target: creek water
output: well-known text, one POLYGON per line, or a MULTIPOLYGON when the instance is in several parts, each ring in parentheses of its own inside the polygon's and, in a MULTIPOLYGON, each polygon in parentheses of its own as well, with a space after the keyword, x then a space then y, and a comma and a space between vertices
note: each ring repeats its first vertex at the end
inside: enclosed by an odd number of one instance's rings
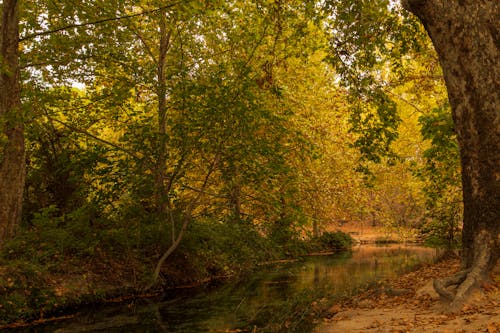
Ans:
POLYGON ((14 332, 55 332, 59 333, 74 332, 178 332, 185 333, 208 332, 235 332, 237 328, 248 327, 269 304, 275 305, 306 293, 320 292, 331 297, 343 297, 356 294, 360 289, 382 279, 392 277, 410 270, 419 264, 433 261, 437 256, 436 250, 422 247, 406 245, 392 245, 386 246, 362 245, 349 252, 327 255, 306 257, 294 262, 263 268, 242 279, 224 281, 216 285, 209 285, 193 288, 169 291, 162 299, 137 300, 132 303, 115 304, 98 306, 83 309, 71 319, 22 329, 14 332))

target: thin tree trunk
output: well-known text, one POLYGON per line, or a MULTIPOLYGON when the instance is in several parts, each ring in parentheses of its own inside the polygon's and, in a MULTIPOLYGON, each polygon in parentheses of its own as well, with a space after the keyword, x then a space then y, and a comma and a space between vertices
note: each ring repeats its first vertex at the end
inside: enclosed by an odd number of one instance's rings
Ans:
POLYGON ((499 17, 498 0, 406 0, 403 5, 420 18, 431 38, 439 56, 444 75, 460 148, 464 205, 463 242, 463 271, 456 276, 435 284, 436 290, 446 297, 446 285, 459 285, 449 310, 458 310, 470 291, 497 262, 500 251, 500 239, 499 235, 500 215, 499 211, 500 203, 500 148, 499 71, 500 57, 498 45, 499 39, 499 30, 498 21, 499 17))
POLYGON ((167 30, 167 26, 166 9, 160 11, 159 29, 160 37, 159 53, 157 63, 157 77, 158 81, 157 85, 158 105, 158 121, 159 149, 155 168, 156 180, 156 203, 159 213, 162 217, 166 216, 168 206, 167 199, 168 194, 166 190, 166 179, 165 168, 167 152, 166 141, 166 117, 167 107, 166 84, 166 65, 167 55, 170 45, 171 30, 167 30))
POLYGON ((239 170, 238 166, 233 164, 233 165, 230 169, 230 180, 229 178, 230 186, 230 195, 229 202, 231 214, 231 220, 236 223, 240 223, 242 215, 241 208, 241 190, 239 170))
POLYGON ((183 238, 185 232, 188 226, 192 219, 192 214, 194 210, 198 204, 203 195, 208 184, 209 179, 219 161, 219 153, 217 153, 208 170, 205 176, 203 184, 200 191, 198 193, 191 201, 185 211, 183 215, 183 223, 181 228, 177 236, 170 247, 166 250, 157 263, 153 275, 151 283, 145 287, 145 291, 149 290, 156 285, 162 269, 163 265, 168 258, 177 248, 180 244, 183 238))
POLYGON ((320 237, 320 233, 319 229, 318 220, 316 217, 313 217, 312 221, 313 225, 313 237, 316 238, 320 237))
POLYGON ((25 180, 25 156, 24 133, 23 115, 20 98, 20 86, 18 42, 19 35, 18 0, 4 0, 2 7, 2 16, 0 24, 0 151, 0 241, 12 237, 21 220, 23 192, 25 180))

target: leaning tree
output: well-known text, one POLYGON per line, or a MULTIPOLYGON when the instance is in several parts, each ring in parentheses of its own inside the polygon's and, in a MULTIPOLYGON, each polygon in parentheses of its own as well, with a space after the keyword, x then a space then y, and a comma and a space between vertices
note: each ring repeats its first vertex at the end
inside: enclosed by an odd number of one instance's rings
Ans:
POLYGON ((462 172, 464 210, 462 243, 463 241, 462 270, 453 276, 434 282, 435 289, 443 297, 451 301, 449 310, 459 310, 471 290, 484 278, 497 262, 500 252, 500 237, 499 233, 500 219, 500 141, 499 66, 500 62, 499 43, 499 4, 497 0, 403 0, 403 6, 419 18, 430 37, 439 56, 447 89, 460 149, 462 172), (454 293, 449 290, 449 286, 459 286, 454 293))

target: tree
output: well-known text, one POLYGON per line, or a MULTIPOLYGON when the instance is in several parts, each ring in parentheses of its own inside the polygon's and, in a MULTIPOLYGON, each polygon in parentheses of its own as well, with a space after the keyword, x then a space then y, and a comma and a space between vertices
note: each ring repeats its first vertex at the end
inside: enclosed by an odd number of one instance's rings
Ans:
POLYGON ((482 280, 498 260, 500 252, 500 217, 499 213, 500 201, 499 177, 500 171, 500 131, 498 69, 500 55, 498 47, 499 31, 497 21, 500 13, 497 0, 474 1, 416 0, 405 0, 402 5, 420 19, 433 42, 443 70, 459 144, 462 173, 464 212, 462 243, 463 252, 462 256, 463 270, 451 277, 435 281, 435 289, 445 298, 451 301, 450 310, 458 310, 471 290, 482 280), (445 288, 458 284, 458 288, 454 294, 445 288))
POLYGON ((20 91, 19 48, 18 32, 19 28, 19 5, 17 0, 4 0, 2 6, 2 15, 0 23, 0 242, 12 236, 21 220, 21 213, 25 175, 25 156, 23 112, 21 104, 20 91))

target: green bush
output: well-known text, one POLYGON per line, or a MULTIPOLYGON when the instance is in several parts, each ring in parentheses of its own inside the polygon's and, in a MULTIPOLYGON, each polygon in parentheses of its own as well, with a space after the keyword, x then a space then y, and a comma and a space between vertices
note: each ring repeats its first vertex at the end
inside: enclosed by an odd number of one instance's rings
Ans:
POLYGON ((180 246, 179 251, 189 257, 190 264, 196 266, 198 271, 203 272, 208 275, 225 275, 234 273, 254 266, 259 262, 275 259, 278 255, 273 248, 272 243, 267 239, 261 236, 251 225, 234 223, 223 223, 216 221, 193 221, 189 227, 183 241, 180 246))
POLYGON ((87 215, 83 208, 67 214, 60 214, 56 206, 49 206, 34 214, 31 227, 19 230, 15 238, 4 245, 0 254, 0 259, 7 260, 25 260, 32 263, 54 265, 68 256, 84 258, 93 254, 95 249, 99 242, 99 229, 94 226, 92 221, 87 215))
POLYGON ((350 249, 354 241, 352 237, 348 234, 340 231, 334 232, 326 232, 321 235, 318 239, 321 245, 327 248, 337 250, 346 250, 350 249))
POLYGON ((46 281, 43 267, 21 261, 12 261, 9 265, 4 267, 5 272, 0 278, 0 324, 4 324, 16 320, 32 320, 45 313, 52 311, 56 305, 56 297, 46 281))

